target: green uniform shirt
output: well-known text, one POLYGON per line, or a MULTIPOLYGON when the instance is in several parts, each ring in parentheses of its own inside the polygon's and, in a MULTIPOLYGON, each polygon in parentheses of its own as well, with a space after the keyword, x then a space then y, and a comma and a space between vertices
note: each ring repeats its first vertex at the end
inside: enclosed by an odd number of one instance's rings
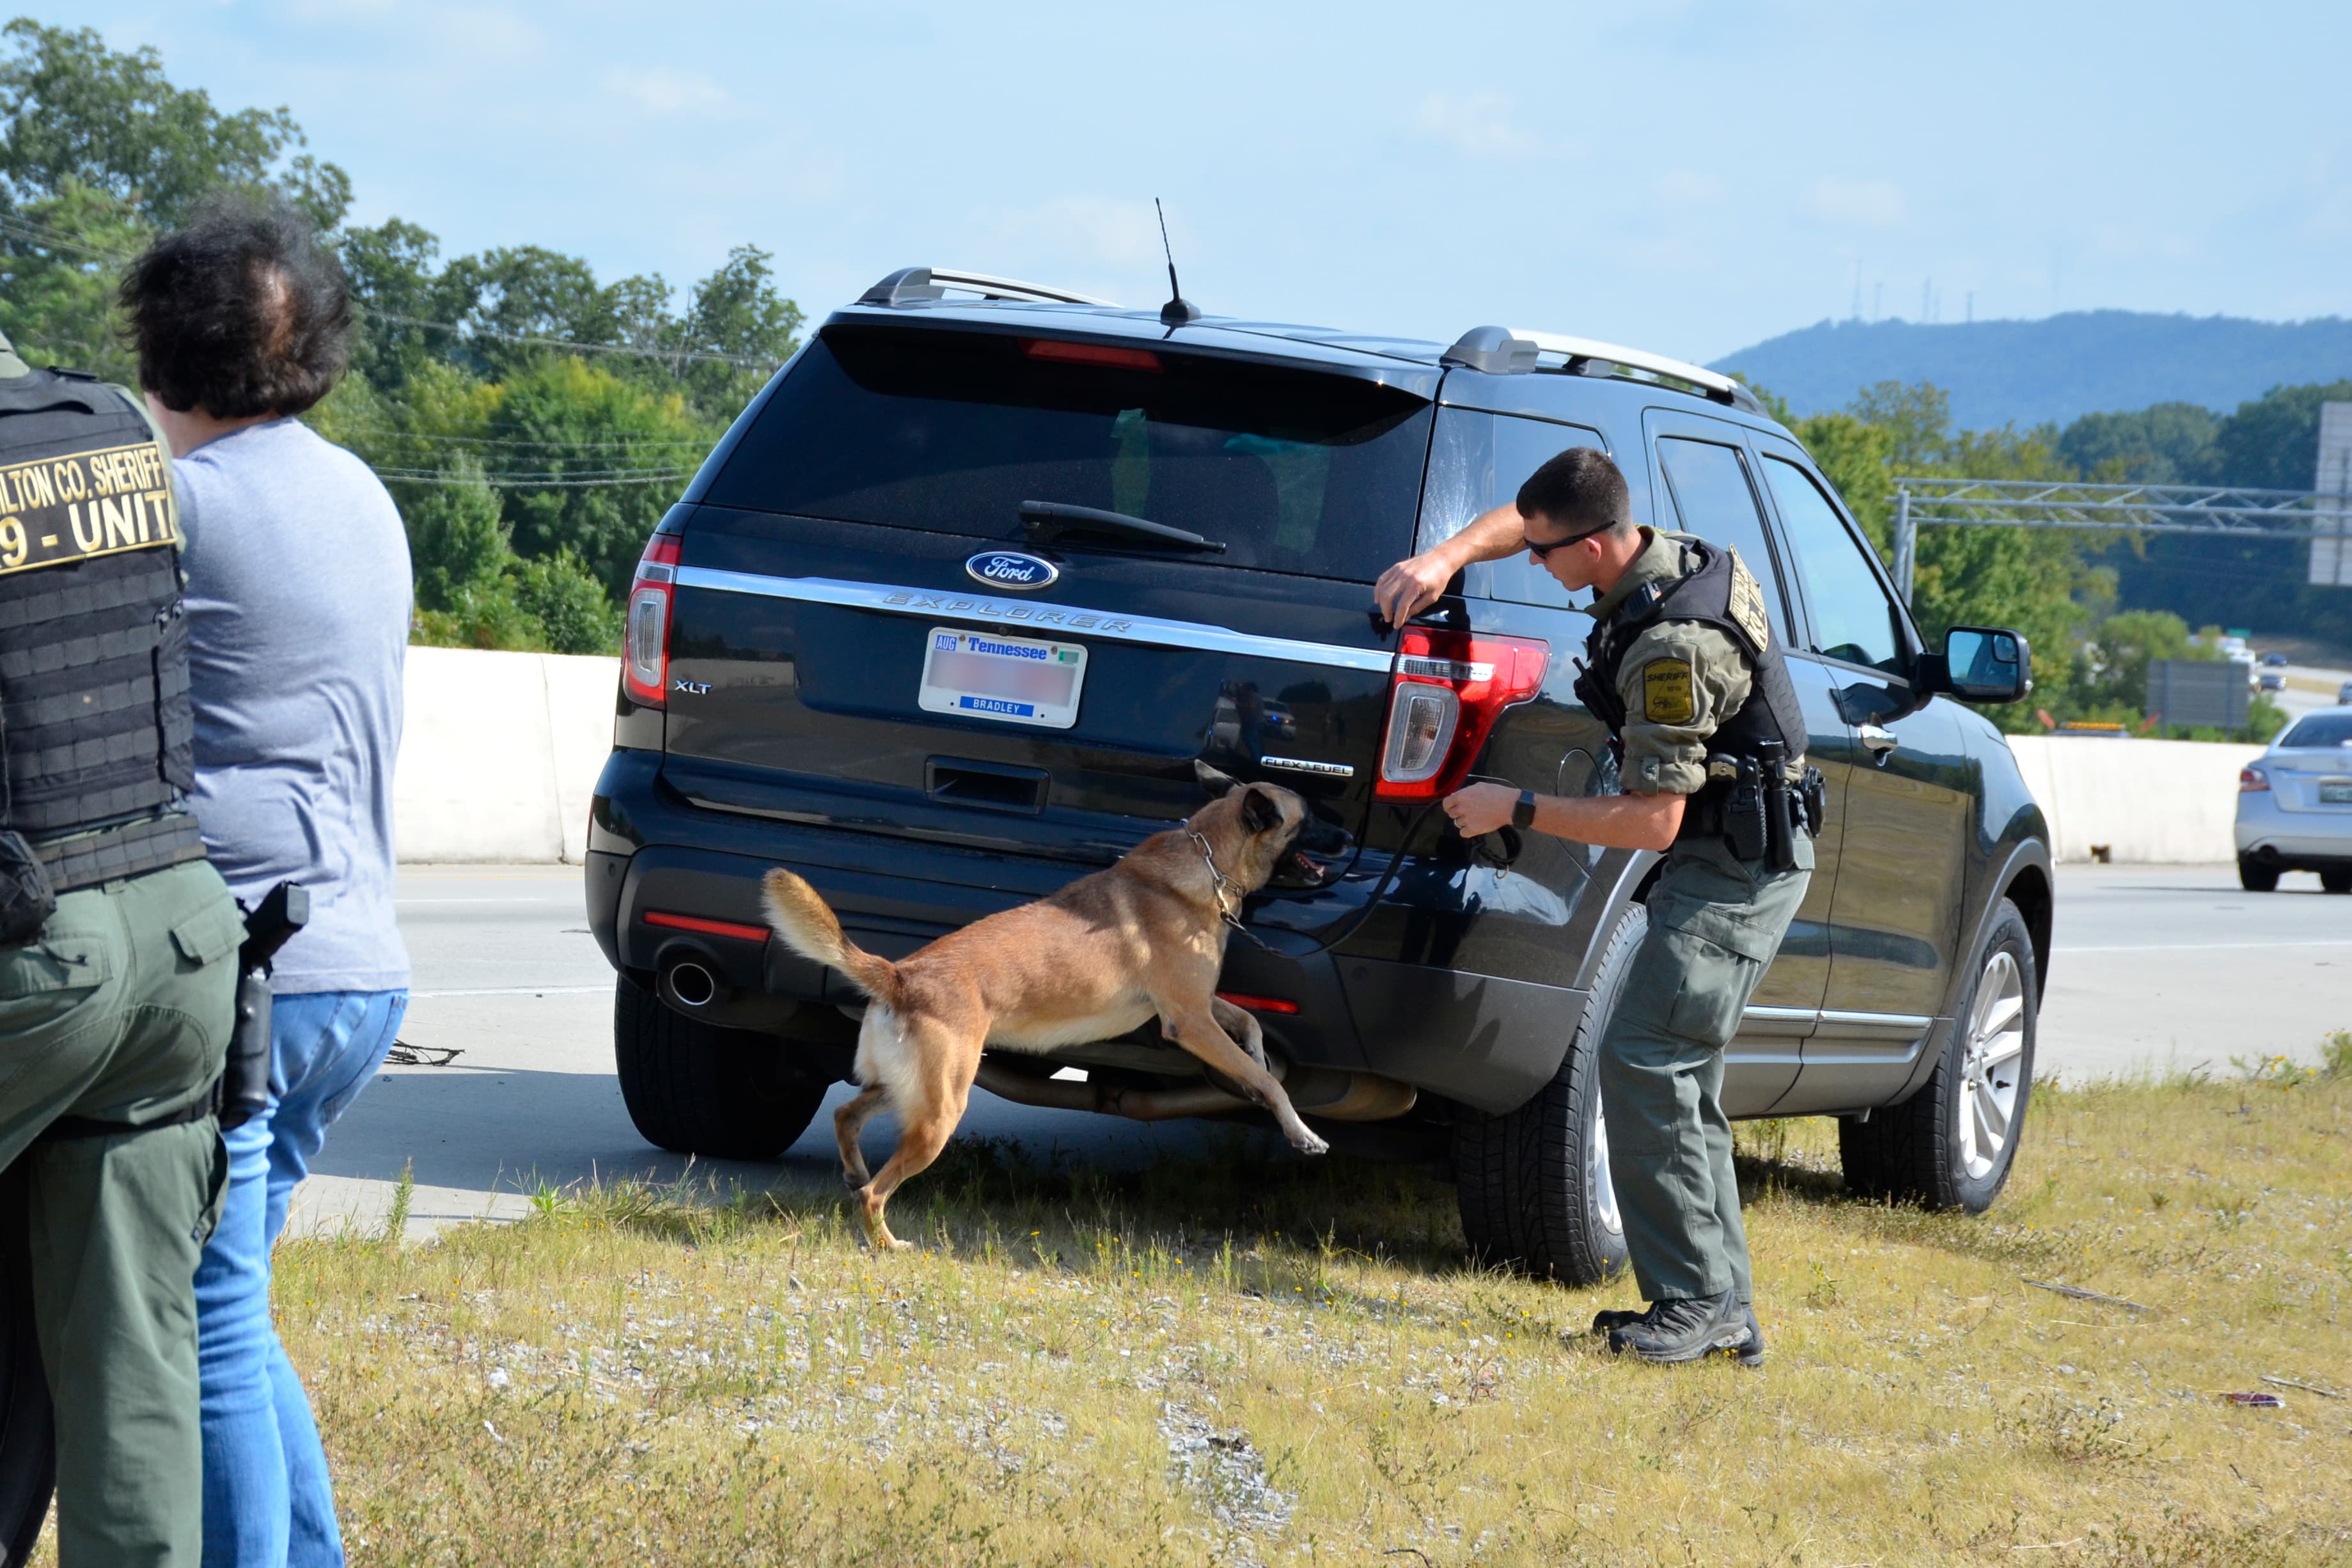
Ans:
MULTIPOLYGON (((1747 703, 1753 683, 1752 666, 1735 640, 1715 626, 1669 621, 1652 625, 1633 642, 1618 667, 1619 694, 1625 706, 1622 787, 1629 795, 1696 794, 1705 785, 1707 743, 1719 725, 1747 703)), ((1699 542, 1692 535, 1643 529, 1644 547, 1617 584, 1591 606, 1595 621, 1603 620, 1652 582, 1678 580, 1697 568, 1685 547, 1699 542)))

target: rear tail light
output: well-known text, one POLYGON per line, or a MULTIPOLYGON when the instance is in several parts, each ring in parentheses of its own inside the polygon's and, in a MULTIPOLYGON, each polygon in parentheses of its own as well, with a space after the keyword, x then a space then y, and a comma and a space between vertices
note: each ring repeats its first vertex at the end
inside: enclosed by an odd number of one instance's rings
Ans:
POLYGON ((1070 341, 1045 339, 1028 341, 1024 351, 1026 357, 1038 360, 1160 373, 1163 367, 1159 355, 1148 350, 1070 341))
POLYGON ((1539 640, 1407 627, 1401 636, 1376 796, 1388 801, 1435 800, 1459 787, 1473 766, 1503 708, 1531 698, 1540 688, 1549 662, 1549 644, 1539 640))
POLYGON ((630 698, 642 705, 666 707, 667 645, 672 615, 676 572, 683 544, 678 535, 656 533, 649 542, 636 570, 627 603, 623 668, 625 687, 630 698))
POLYGON ((2268 792, 2271 788, 2270 781, 2263 771, 2253 766, 2246 766, 2242 768, 2239 777, 2239 789, 2241 793, 2268 792))

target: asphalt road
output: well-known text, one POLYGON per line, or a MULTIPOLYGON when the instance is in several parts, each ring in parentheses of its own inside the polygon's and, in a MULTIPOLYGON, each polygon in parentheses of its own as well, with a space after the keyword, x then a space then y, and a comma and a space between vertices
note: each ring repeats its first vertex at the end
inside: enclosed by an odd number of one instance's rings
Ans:
POLYGON ((2336 698, 2346 683, 2352 680, 2352 670, 2305 666, 2290 665, 2277 671, 2285 677, 2285 689, 2269 695, 2292 719, 2307 712, 2337 705, 2336 698))
MULTIPOLYGON (((611 975, 587 931, 574 868, 405 868, 397 894, 415 966, 415 996, 402 1038, 462 1053, 446 1068, 388 1067, 337 1125, 295 1203, 298 1227, 379 1224, 404 1164, 415 1172, 412 1222, 424 1227, 478 1215, 520 1213, 540 1182, 557 1186, 592 1175, 678 1178, 688 1163, 647 1146, 630 1124, 611 1068, 611 975)), ((2231 1058, 2313 1057, 2328 1030, 2352 1026, 2352 898, 2321 895, 2314 877, 2291 874, 2275 895, 2243 894, 2230 867, 2062 867, 2056 945, 2041 1032, 2041 1071, 2081 1078, 2202 1066, 2227 1074, 2231 1058)), ((1200 1144, 1200 1124, 1133 1124, 1086 1114, 1034 1110, 976 1091, 963 1128, 1092 1162, 1131 1162, 1200 1144)), ((784 1160, 784 1175, 822 1187, 835 1183, 829 1118, 823 1115, 784 1160)), ((776 1168, 703 1163, 695 1179, 772 1184, 776 1168)), ((886 1118, 869 1131, 869 1158, 885 1154, 892 1131, 886 1118)))

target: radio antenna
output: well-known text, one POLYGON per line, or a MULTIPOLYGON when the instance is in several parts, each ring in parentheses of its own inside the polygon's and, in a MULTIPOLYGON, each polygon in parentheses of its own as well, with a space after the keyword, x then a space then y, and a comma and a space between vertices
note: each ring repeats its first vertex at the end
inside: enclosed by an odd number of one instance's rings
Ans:
POLYGON ((1166 326, 1174 327, 1187 324, 1202 317, 1202 310, 1182 297, 1166 227, 1164 211, 1160 199, 1155 196, 1154 205, 1163 239, 1163 252, 1166 257, 1171 287, 1171 298, 1160 310, 1160 318, 1166 326))

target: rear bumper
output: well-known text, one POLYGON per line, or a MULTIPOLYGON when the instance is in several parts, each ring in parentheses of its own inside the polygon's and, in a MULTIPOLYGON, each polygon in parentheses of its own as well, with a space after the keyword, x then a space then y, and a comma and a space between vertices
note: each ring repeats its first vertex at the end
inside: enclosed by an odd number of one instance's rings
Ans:
POLYGON ((2266 791, 2240 796, 2235 823, 2235 844, 2239 856, 2291 869, 2331 869, 2352 866, 2352 813, 2336 810, 2283 810, 2266 791))
MULTIPOLYGON (((967 922, 1047 894, 1090 868, 1080 863, 977 852, 845 828, 755 818, 692 806, 659 783, 657 753, 616 751, 598 785, 585 871, 591 930, 610 963, 652 986, 681 962, 698 963, 716 980, 717 993, 696 1015, 736 1027, 772 1026, 791 1003, 860 1008, 865 1000, 835 973, 802 958, 765 936, 758 881, 770 867, 784 864, 806 879, 836 912, 854 942, 895 959, 967 922)), ((1552 1078, 1584 1009, 1585 991, 1359 953, 1353 942, 1327 952, 1311 932, 1254 921, 1262 947, 1241 940, 1229 943, 1220 990, 1294 1004, 1297 1012, 1256 1011, 1270 1047, 1299 1064, 1372 1071, 1491 1113, 1520 1105, 1552 1078)), ((1326 926, 1360 906, 1368 889, 1342 888, 1326 926)))

